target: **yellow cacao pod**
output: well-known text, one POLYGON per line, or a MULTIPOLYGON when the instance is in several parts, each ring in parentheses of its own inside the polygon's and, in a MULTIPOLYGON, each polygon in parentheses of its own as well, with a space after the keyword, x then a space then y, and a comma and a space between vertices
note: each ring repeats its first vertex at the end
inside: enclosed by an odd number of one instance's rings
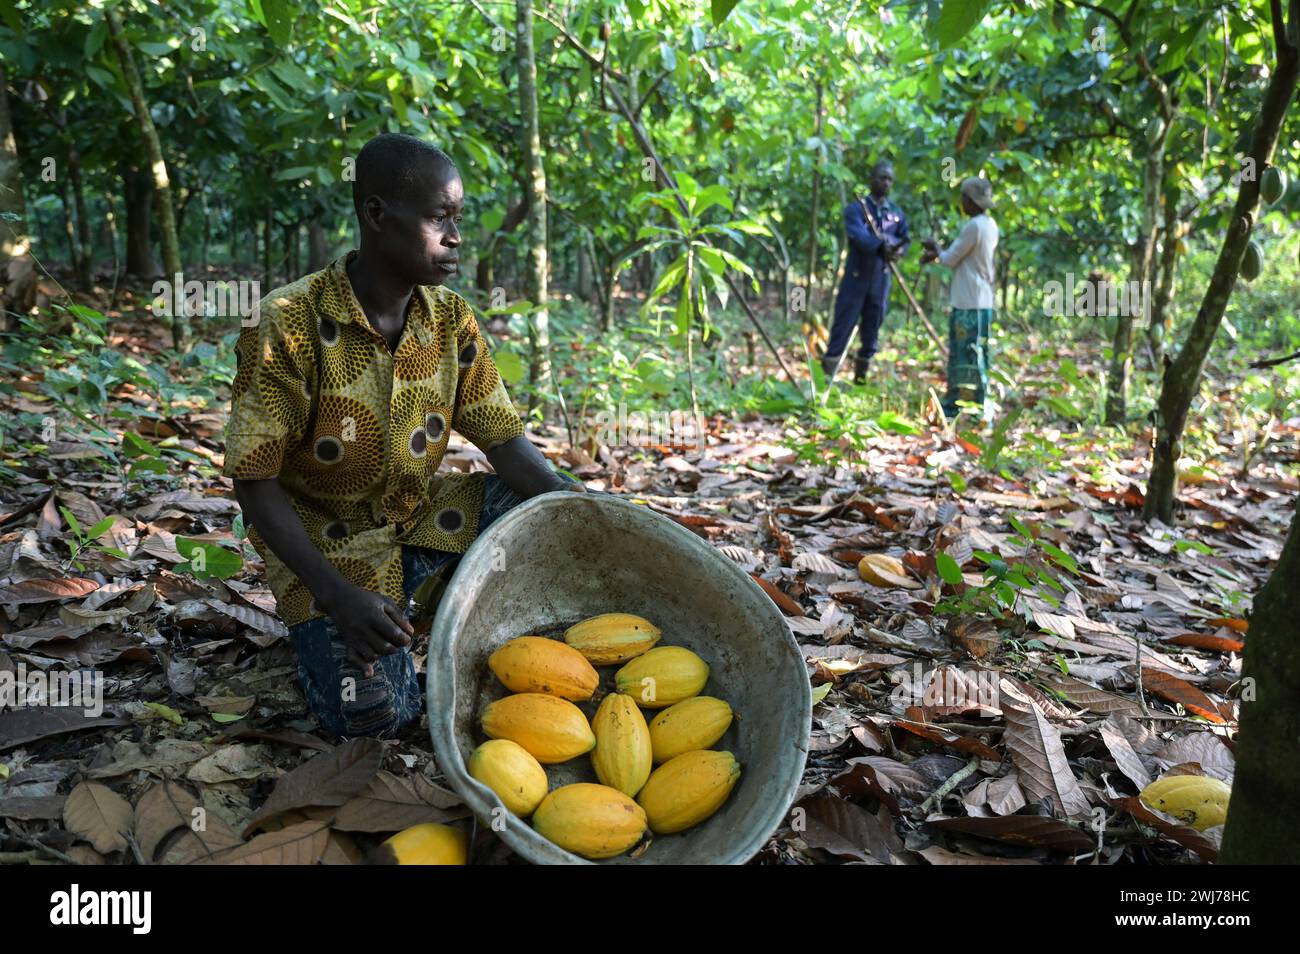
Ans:
POLYGON ((866 554, 859 562, 859 575, 863 581, 882 587, 916 589, 922 585, 907 574, 907 570, 899 559, 885 554, 866 554))
POLYGON ((726 800, 741 775, 741 767, 730 752, 695 750, 677 756, 655 769, 636 800, 645 811, 651 830, 657 834, 669 834, 682 831, 700 823, 716 812, 726 800))
POLYGON ((590 699, 599 683, 599 675, 588 660, 577 650, 557 640, 533 636, 523 636, 510 641, 491 654, 488 661, 489 667, 506 688, 516 693, 539 692, 575 701, 590 699))
POLYGON ((533 825, 537 832, 558 846, 588 859, 601 859, 619 855, 631 848, 643 837, 647 824, 645 811, 626 794, 604 785, 589 783, 575 783, 556 789, 545 798, 533 816, 533 825))
POLYGON ((580 652, 592 665, 602 665, 623 663, 651 649, 662 635, 660 629, 642 617, 623 613, 606 613, 583 621, 569 628, 564 637, 566 643, 580 652))
POLYGON ((546 773, 538 761, 518 743, 505 739, 494 739, 480 745, 471 755, 467 768, 471 776, 494 791, 508 810, 519 817, 527 817, 533 813, 547 793, 549 785, 546 773))
POLYGON ((549 764, 563 762, 591 751, 595 744, 595 738, 585 715, 572 702, 542 693, 522 693, 505 697, 488 705, 481 716, 482 729, 490 739, 507 739, 520 745, 540 763, 549 764))
POLYGON ((1151 808, 1173 816, 1199 831, 1225 823, 1231 790, 1227 784, 1216 778, 1192 775, 1177 775, 1163 777, 1144 788, 1139 796, 1142 802, 1151 808))
POLYGON ((710 748, 723 736, 732 723, 733 713, 730 706, 723 700, 708 696, 695 696, 669 707, 654 718, 649 727, 654 763, 662 763, 686 752, 710 748))
POLYGON ((597 742, 592 757, 593 766, 600 783, 634 797, 645 783, 651 772, 652 760, 651 736, 644 717, 631 696, 615 693, 605 697, 591 723, 597 742))
POLYGON ((699 693, 708 681, 709 667, 698 655, 683 647, 675 646, 664 646, 652 649, 632 660, 616 672, 615 679, 618 692, 630 695, 638 705, 653 709, 665 708, 699 693))
POLYGON ((371 863, 410 865, 465 865, 467 861, 468 841, 465 833, 462 829, 439 823, 425 823, 410 827, 392 836, 380 845, 371 859, 371 863))

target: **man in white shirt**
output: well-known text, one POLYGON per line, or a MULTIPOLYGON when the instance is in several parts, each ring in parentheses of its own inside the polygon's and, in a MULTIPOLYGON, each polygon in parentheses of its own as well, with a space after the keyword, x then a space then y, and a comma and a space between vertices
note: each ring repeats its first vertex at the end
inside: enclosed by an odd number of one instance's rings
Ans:
POLYGON ((922 264, 937 262, 954 270, 950 293, 950 319, 948 384, 942 408, 949 418, 957 416, 957 401, 970 401, 982 405, 987 397, 988 341, 994 305, 994 255, 999 235, 998 227, 986 211, 993 206, 991 183, 985 178, 969 177, 961 184, 961 205, 969 219, 957 238, 947 250, 941 250, 933 238, 922 242, 925 249, 922 264))

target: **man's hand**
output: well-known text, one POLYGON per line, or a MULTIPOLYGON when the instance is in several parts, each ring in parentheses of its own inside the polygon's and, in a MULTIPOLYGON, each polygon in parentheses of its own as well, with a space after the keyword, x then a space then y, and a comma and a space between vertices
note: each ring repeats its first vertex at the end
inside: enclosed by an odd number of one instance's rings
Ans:
POLYGON ((921 243, 927 253, 937 257, 940 252, 938 241, 932 238, 923 239, 921 243))
POLYGON ((349 660, 359 668, 367 678, 374 676, 374 662, 379 656, 392 654, 411 644, 414 631, 401 609, 388 596, 351 584, 332 592, 324 601, 318 599, 318 604, 333 620, 344 644, 348 649, 349 660))

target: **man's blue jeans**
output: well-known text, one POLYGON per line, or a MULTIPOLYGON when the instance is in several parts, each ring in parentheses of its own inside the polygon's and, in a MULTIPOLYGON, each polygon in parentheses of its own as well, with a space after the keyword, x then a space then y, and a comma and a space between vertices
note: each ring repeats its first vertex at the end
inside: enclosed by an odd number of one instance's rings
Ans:
MULTIPOLYGON (((347 650, 331 617, 319 617, 289 628, 297 652, 299 677, 309 707, 324 729, 340 737, 369 736, 379 738, 393 737, 401 727, 420 718, 421 694, 409 645, 394 653, 379 656, 374 663, 374 675, 368 678, 348 657, 347 650)), ((404 600, 407 604, 422 582, 462 555, 403 545, 404 600)), ((479 532, 522 501, 496 474, 487 474, 479 532)))

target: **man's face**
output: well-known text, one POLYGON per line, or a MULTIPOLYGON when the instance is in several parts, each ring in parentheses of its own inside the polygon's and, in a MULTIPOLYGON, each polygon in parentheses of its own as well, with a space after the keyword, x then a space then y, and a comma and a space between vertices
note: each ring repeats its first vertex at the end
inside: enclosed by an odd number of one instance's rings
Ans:
POLYGON ((894 172, 892 167, 884 166, 874 169, 870 183, 872 192, 876 197, 884 197, 890 194, 894 180, 894 172))
POLYGON ((461 238, 459 228, 463 216, 464 194, 462 179, 453 171, 449 174, 430 162, 402 197, 385 203, 379 219, 379 250, 384 259, 391 263, 402 276, 413 284, 440 285, 457 273, 461 238))

